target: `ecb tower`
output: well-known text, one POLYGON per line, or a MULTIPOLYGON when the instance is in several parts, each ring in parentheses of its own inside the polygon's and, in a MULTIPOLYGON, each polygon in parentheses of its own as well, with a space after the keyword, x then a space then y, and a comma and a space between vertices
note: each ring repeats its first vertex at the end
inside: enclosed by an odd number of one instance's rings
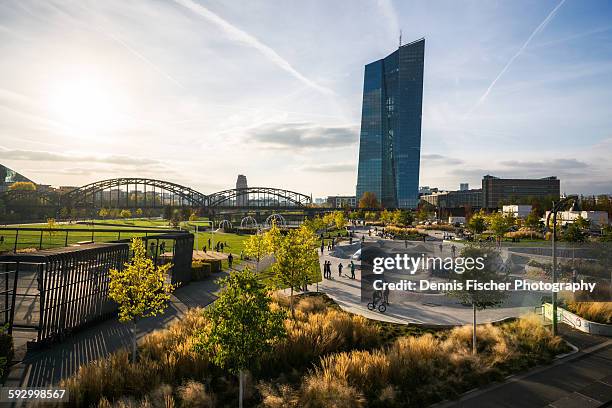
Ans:
POLYGON ((358 201, 365 192, 373 192, 384 208, 415 208, 418 203, 418 194, 420 159, 422 108, 425 39, 421 39, 402 46, 386 57, 365 66, 357 183, 356 194, 358 201))

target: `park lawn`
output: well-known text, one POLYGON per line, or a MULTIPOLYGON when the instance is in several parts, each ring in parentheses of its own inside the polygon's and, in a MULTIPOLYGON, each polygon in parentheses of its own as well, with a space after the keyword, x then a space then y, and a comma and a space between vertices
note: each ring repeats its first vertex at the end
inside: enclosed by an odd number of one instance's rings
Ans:
POLYGON ((194 248, 201 250, 204 245, 208 243, 208 239, 211 239, 211 244, 214 248, 217 242, 222 242, 228 246, 224 251, 226 253, 230 251, 234 254, 240 254, 240 252, 244 250, 245 242, 248 239, 249 235, 242 235, 231 233, 206 231, 206 232, 197 232, 197 239, 194 240, 194 248), (195 248, 197 244, 198 248, 195 248))
MULTIPOLYGON (((164 233, 162 229, 169 229, 167 220, 159 219, 108 219, 106 220, 94 220, 96 224, 93 229, 105 229, 116 230, 117 232, 94 232, 93 237, 94 242, 106 242, 135 237, 144 237, 150 234, 164 233), (153 230, 149 233, 134 233, 120 232, 127 229, 146 228, 156 227, 160 228, 160 232, 153 230), (98 224, 109 224, 107 227, 98 224)), ((92 240, 92 233, 86 230, 93 228, 88 224, 78 224, 57 224, 57 228, 61 228, 73 230, 68 234, 68 238, 66 242, 66 233, 62 231, 44 230, 41 241, 41 231, 19 231, 17 249, 32 248, 55 248, 75 244, 79 242, 92 240)), ((244 249, 244 243, 248 236, 231 233, 217 232, 213 233, 207 231, 197 233, 197 239, 194 239, 194 249, 201 249, 210 237, 214 243, 221 241, 229 246, 224 252, 230 251, 238 256, 244 249)), ((15 243, 15 231, 0 231, 0 236, 5 238, 0 244, 0 251, 12 251, 15 243)), ((47 228, 47 223, 27 224, 18 225, 16 227, 47 228)), ((171 251, 171 242, 166 242, 166 249, 171 251)), ((200 225, 205 226, 204 221, 200 225)))
MULTIPOLYGON (((63 229, 70 229, 67 239, 65 231, 57 231, 47 229, 48 224, 44 223, 36 224, 24 224, 18 225, 15 227, 34 228, 41 228, 45 229, 42 233, 39 231, 20 231, 17 237, 18 241, 17 249, 34 248, 40 248, 45 249, 62 247, 80 242, 92 240, 92 231, 85 231, 93 227, 88 224, 57 224, 56 227, 63 229)), ((92 228, 99 229, 116 230, 117 232, 93 232, 93 241, 98 242, 108 242, 120 239, 126 239, 136 237, 144 237, 150 234, 155 234, 159 232, 152 229, 150 233, 134 233, 122 232, 122 230, 149 227, 158 227, 167 226, 167 222, 163 220, 133 219, 128 220, 120 219, 113 219, 109 220, 95 220, 96 223, 109 224, 124 224, 124 226, 111 225, 105 226, 97 225, 92 228)), ((9 230, 2 230, 0 234, 0 251, 13 251, 17 232, 9 230)))

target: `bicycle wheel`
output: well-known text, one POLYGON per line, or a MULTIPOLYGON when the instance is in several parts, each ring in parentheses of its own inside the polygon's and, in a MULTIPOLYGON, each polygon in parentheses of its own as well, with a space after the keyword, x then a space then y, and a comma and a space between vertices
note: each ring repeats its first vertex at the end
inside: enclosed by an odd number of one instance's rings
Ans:
POLYGON ((378 308, 379 312, 384 313, 386 310, 386 305, 383 303, 384 304, 380 304, 378 308))
POLYGON ((372 311, 373 310, 375 309, 375 305, 372 303, 368 303, 367 306, 368 310, 372 311))

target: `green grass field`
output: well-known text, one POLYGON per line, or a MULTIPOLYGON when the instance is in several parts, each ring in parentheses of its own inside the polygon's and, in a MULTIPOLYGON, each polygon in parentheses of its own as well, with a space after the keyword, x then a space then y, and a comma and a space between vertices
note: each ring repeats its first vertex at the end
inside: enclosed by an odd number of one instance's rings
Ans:
MULTIPOLYGON (((15 247, 15 241, 17 237, 17 249, 33 248, 38 249, 45 249, 61 247, 85 241, 106 242, 135 237, 142 237, 162 232, 166 229, 172 229, 166 220, 160 219, 109 219, 107 220, 94 220, 93 230, 98 229, 114 230, 110 232, 93 232, 85 231, 92 228, 92 224, 57 224, 56 228, 71 229, 69 233, 48 229, 47 223, 18 225, 17 227, 44 228, 43 232, 37 231, 20 231, 16 237, 16 231, 6 230, 0 231, 0 251, 12 251, 15 247), (141 233, 123 232, 125 229, 152 228, 150 233, 141 233)), ((228 244, 228 249, 235 254, 239 254, 244 248, 244 242, 249 236, 229 233, 213 233, 209 232, 198 232, 193 247, 199 249, 211 238, 211 244, 221 241, 228 244)), ((182 223, 180 228, 194 230, 188 226, 195 224, 203 227, 207 224, 202 220, 182 223)), ((166 243, 167 250, 171 249, 171 240, 166 243)))

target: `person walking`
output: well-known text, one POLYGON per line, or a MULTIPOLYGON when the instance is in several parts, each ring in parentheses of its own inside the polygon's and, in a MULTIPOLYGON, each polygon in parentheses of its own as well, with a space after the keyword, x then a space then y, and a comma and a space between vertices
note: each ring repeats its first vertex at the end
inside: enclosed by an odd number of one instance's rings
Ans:
POLYGON ((208 253, 207 252, 207 246, 205 245, 204 244, 203 249, 204 254, 208 253))
POLYGON ((322 256, 324 252, 324 242, 322 239, 321 243, 321 247, 320 249, 321 251, 322 256))
POLYGON ((212 249, 211 246, 211 240, 209 237, 208 242, 208 248, 212 249))
POLYGON ((338 268, 339 277, 343 276, 342 275, 343 264, 341 263, 339 263, 338 268))
POLYGON ((351 279, 355 279, 355 265, 353 261, 354 260, 351 260, 350 265, 351 279))
POLYGON ((227 259, 228 261, 229 269, 232 269, 233 260, 233 256, 230 251, 227 259))
POLYGON ((324 267, 325 275, 327 279, 331 279, 331 262, 329 261, 325 261, 324 267))

